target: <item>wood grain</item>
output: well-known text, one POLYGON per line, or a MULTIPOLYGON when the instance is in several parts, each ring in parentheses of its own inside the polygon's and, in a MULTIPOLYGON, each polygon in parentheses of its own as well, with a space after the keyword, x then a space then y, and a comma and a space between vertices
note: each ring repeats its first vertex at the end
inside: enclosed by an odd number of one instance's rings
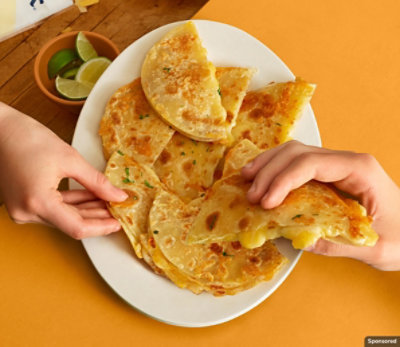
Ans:
POLYGON ((116 44, 121 51, 134 41, 146 33, 160 26, 172 22, 191 18, 208 0, 102 0, 97 4, 88 8, 88 12, 82 13, 74 6, 60 13, 49 18, 36 27, 0 43, 0 100, 31 116, 50 128, 66 142, 71 142, 78 115, 64 109, 47 99, 41 92, 34 82, 33 73, 34 58, 40 49, 46 42, 66 29, 95 31, 108 37, 116 44))

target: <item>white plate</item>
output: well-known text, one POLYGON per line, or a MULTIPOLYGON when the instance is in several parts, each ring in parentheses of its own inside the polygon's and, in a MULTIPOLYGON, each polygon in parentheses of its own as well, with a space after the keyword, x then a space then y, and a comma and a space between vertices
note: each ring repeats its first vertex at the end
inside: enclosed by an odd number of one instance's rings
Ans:
MULTIPOLYGON (((189 327, 199 327, 220 324, 243 314, 259 304, 275 291, 289 274, 299 259, 301 252, 293 249, 287 240, 278 240, 277 244, 281 252, 289 259, 289 263, 277 274, 273 280, 259 285, 254 288, 236 295, 216 298, 209 294, 196 295, 187 290, 180 289, 168 280, 153 273, 135 257, 122 232, 116 235, 87 239, 82 242, 96 269, 108 284, 127 302, 139 311, 160 321, 170 324, 189 327)), ((167 32, 180 23, 173 23, 154 30, 136 41, 120 54, 101 77, 84 105, 76 129, 72 144, 93 166, 100 170, 104 170, 105 162, 102 152, 101 141, 97 133, 100 120, 108 100, 117 89, 140 75, 142 62, 148 50, 167 32)), ((194 20, 207 51, 209 58, 216 66, 245 66, 258 68, 258 72, 251 82, 250 89, 261 87, 272 81, 285 81, 292 80, 294 76, 281 60, 269 49, 250 35, 234 27, 216 22, 201 20, 194 20)), ((292 135, 296 139, 305 143, 320 146, 320 139, 318 129, 311 107, 307 106, 292 135)), ((80 187, 76 182, 70 181, 71 188, 80 187)))

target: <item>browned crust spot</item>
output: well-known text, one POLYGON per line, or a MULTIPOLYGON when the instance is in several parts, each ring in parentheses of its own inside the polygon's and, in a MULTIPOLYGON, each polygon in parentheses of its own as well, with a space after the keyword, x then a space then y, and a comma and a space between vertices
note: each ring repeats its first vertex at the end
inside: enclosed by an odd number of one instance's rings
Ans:
POLYGON ((212 213, 206 218, 206 228, 210 231, 212 231, 215 227, 219 218, 221 212, 217 211, 212 213))
POLYGON ((166 150, 165 150, 161 153, 160 158, 161 163, 166 164, 171 158, 171 154, 166 150))
POLYGON ((212 251, 217 254, 221 254, 223 250, 222 246, 220 246, 220 245, 216 243, 212 243, 209 247, 211 251, 212 251))

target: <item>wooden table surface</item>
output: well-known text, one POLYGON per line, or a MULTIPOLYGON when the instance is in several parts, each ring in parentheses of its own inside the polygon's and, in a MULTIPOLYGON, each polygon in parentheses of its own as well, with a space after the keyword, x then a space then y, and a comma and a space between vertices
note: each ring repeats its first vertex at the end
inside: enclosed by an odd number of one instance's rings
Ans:
POLYGON ((61 33, 64 29, 95 31, 111 39, 121 51, 144 34, 162 25, 172 22, 191 18, 208 0, 101 0, 99 3, 88 8, 88 12, 82 14, 75 5, 43 21, 40 25, 0 43, 0 101, 12 106, 36 119, 45 125, 67 142, 71 142, 78 115, 62 108, 45 97, 36 85, 33 75, 33 67, 35 58, 39 50, 47 41, 61 33))

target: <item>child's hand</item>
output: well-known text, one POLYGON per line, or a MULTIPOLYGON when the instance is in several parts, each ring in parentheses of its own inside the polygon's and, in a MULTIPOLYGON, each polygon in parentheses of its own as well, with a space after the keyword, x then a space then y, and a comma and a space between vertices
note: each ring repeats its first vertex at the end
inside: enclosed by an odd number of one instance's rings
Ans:
POLYGON ((104 201, 98 199, 113 201, 122 201, 127 197, 126 193, 119 189, 112 186, 102 173, 98 172, 83 159, 78 152, 59 138, 43 125, 0 102, 0 195, 3 199, 11 218, 18 223, 42 223, 54 226, 76 239, 111 233, 120 229, 119 223, 111 217, 105 206, 104 201), (62 192, 57 190, 59 182, 63 177, 72 177, 88 189, 62 192))
POLYGON ((375 247, 361 247, 335 244, 324 240, 320 240, 307 250, 319 254, 348 257, 360 260, 382 270, 400 270, 400 190, 385 172, 373 156, 366 154, 359 154, 351 152, 330 150, 316 147, 308 146, 296 141, 291 141, 263 153, 242 169, 242 175, 249 180, 254 180, 252 185, 248 192, 248 198, 251 203, 260 203, 263 208, 268 209, 278 206, 284 199, 290 191, 313 179, 323 182, 331 182, 339 189, 346 192, 359 199, 370 215, 374 218, 373 227, 380 237, 375 247))

